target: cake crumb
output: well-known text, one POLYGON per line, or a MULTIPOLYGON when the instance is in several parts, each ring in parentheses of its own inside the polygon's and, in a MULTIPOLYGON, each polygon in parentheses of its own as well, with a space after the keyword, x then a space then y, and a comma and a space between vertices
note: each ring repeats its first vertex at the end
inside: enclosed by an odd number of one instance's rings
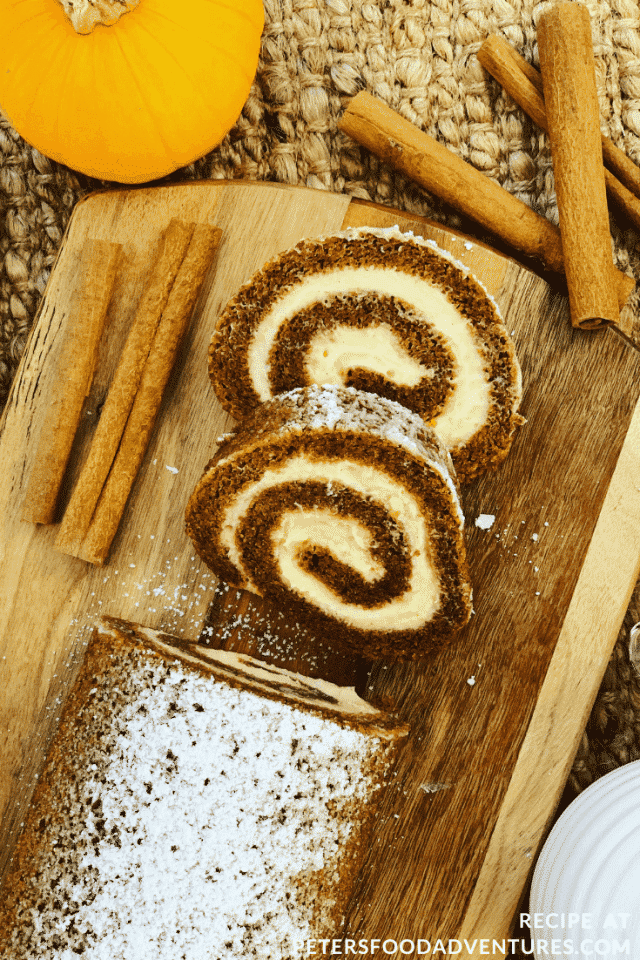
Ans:
POLYGON ((420 784, 419 789, 424 791, 425 793, 429 794, 438 792, 442 790, 450 788, 451 784, 447 783, 434 782, 432 783, 428 783, 420 784))
POLYGON ((488 514, 480 514, 475 521, 475 526, 486 531, 492 527, 495 520, 495 516, 488 514))

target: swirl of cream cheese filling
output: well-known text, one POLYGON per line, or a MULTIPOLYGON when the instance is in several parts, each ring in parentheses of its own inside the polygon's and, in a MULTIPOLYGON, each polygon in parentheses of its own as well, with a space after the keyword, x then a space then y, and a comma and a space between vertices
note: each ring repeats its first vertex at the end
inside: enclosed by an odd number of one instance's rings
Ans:
MULTIPOLYGON (((339 560, 355 569, 366 579, 373 581, 384 573, 383 567, 370 552, 372 532, 355 519, 339 517, 326 508, 285 510, 271 533, 271 546, 282 582, 293 594, 305 599, 321 611, 358 629, 390 631, 418 628, 431 620, 440 606, 441 592, 439 577, 433 565, 429 521, 415 495, 397 479, 379 469, 356 461, 307 459, 301 455, 294 455, 278 467, 266 469, 258 480, 241 488, 226 510, 222 524, 220 540, 231 561, 248 581, 248 589, 260 592, 251 582, 242 560, 235 534, 238 524, 250 506, 264 491, 285 483, 323 480, 343 485, 387 508, 403 531, 412 563, 409 586, 405 592, 381 607, 367 608, 343 601, 323 582, 298 564, 300 552, 316 545, 326 548, 339 560)), ((455 490, 449 478, 434 465, 442 477, 451 497, 454 512, 462 524, 462 513, 455 490)))
MULTIPOLYGON (((486 420, 490 404, 490 386, 478 339, 469 321, 459 313, 443 292, 427 280, 393 269, 359 267, 337 269, 310 275, 292 287, 287 288, 267 312, 254 332, 248 347, 248 364, 254 387, 262 402, 273 397, 269 379, 269 355, 280 326, 301 310, 328 296, 343 293, 377 293, 400 298, 422 314, 441 334, 454 361, 455 385, 434 425, 443 442, 451 449, 462 445, 482 427, 486 420)), ((356 366, 379 373, 399 384, 413 386, 430 373, 408 353, 391 327, 384 325, 355 328, 343 325, 317 335, 312 342, 306 361, 306 369, 312 383, 343 385, 345 381, 344 370, 356 366)))

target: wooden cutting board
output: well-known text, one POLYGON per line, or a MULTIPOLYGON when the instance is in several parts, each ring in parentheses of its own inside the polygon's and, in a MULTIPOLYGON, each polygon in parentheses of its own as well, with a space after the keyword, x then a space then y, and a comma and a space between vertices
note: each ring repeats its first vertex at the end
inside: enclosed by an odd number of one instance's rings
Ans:
POLYGON ((505 939, 543 834, 559 799, 640 567, 640 473, 638 469, 640 354, 614 332, 575 332, 570 328, 566 301, 531 272, 493 250, 418 217, 323 192, 285 186, 221 181, 98 193, 78 203, 66 232, 4 417, 0 445, 0 637, 1 847, 5 863, 63 700, 97 616, 110 614, 218 645, 247 644, 267 658, 296 663, 309 672, 324 668, 305 654, 308 642, 240 593, 223 591, 197 558, 183 531, 183 511, 190 492, 231 421, 218 405, 208 381, 206 351, 219 312, 231 295, 266 259, 301 239, 353 225, 394 225, 433 238, 471 268, 497 299, 515 340, 525 379, 522 412, 528 419, 502 468, 463 490, 476 611, 469 625, 442 655, 421 664, 377 664, 363 677, 360 663, 352 672, 373 696, 390 698, 413 731, 379 813, 374 840, 343 934, 357 938, 478 940, 473 956, 481 953, 480 938, 505 939), (123 243, 125 256, 111 304, 97 372, 69 471, 66 498, 85 454, 159 235, 172 216, 214 223, 223 229, 222 247, 198 303, 148 451, 107 564, 100 569, 53 551, 56 528, 35 527, 19 519, 39 428, 56 371, 56 356, 76 284, 75 265, 87 237, 123 243), (495 518, 488 530, 474 524, 481 513, 495 518))

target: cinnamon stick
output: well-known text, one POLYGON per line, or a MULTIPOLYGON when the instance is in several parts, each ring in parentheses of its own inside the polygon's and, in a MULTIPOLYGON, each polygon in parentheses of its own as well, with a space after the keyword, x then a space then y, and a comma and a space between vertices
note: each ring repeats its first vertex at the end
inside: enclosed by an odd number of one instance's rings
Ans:
POLYGON ((118 451, 101 494, 85 538, 77 556, 97 565, 104 563, 121 520, 130 491, 144 456, 159 410, 164 390, 168 381, 183 335, 186 330, 198 295, 220 241, 221 230, 205 224, 196 224, 186 255, 179 269, 160 320, 118 451))
POLYGON ((606 195, 590 17, 587 8, 575 2, 560 2, 542 13, 538 22, 538 45, 549 138, 551 148, 572 326, 584 329, 595 329, 620 323, 606 195))
MULTIPOLYGON (((479 62, 490 75, 496 79, 511 97, 542 130, 547 130, 546 112, 542 95, 542 78, 539 72, 531 65, 502 36, 492 35, 484 41, 477 54, 479 62)), ((640 230, 640 169, 618 148, 605 136, 601 134, 606 189, 609 196, 640 230)))
POLYGON ((172 219, 160 240, 152 269, 138 306, 95 431, 87 457, 66 509, 54 546, 61 552, 77 556, 89 527, 95 508, 117 452, 142 376, 158 325, 193 232, 194 224, 172 219))
MULTIPOLYGON (((498 184, 470 165, 366 91, 362 91, 352 98, 338 125, 347 134, 390 165, 521 252, 538 260, 551 271, 565 273, 560 230, 498 184)), ((635 285, 635 280, 616 269, 616 288, 619 305, 624 305, 635 285)))
POLYGON ((98 347, 106 317, 122 246, 106 241, 90 239, 86 241, 81 252, 78 268, 80 287, 75 296, 73 314, 68 318, 65 334, 57 364, 56 377, 45 415, 22 511, 22 520, 49 525, 54 519, 57 500, 79 423, 84 402, 90 390, 97 361, 98 347))

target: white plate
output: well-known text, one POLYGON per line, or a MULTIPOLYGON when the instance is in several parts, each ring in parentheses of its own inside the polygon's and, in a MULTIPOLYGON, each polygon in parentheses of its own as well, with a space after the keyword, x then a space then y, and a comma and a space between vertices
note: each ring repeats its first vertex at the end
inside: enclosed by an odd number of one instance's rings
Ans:
POLYGON ((596 781, 572 802, 556 823, 543 847, 534 872, 530 896, 531 938, 534 942, 536 960, 573 957, 596 959, 600 957, 627 957, 640 960, 640 760, 620 768, 596 781))

